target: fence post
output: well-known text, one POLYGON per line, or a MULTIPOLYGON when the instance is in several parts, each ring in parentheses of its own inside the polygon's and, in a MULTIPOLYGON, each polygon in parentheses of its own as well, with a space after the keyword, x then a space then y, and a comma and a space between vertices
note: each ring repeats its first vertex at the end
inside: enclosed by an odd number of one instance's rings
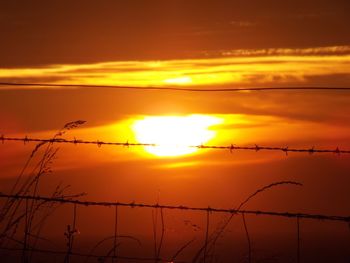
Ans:
POLYGON ((113 259, 112 261, 113 263, 117 263, 117 245, 118 229, 118 205, 116 205, 115 208, 115 218, 114 235, 114 240, 113 255, 113 259))
POLYGON ((298 215, 297 220, 297 263, 300 263, 300 219, 298 215))
POLYGON ((208 208, 206 215, 206 232, 204 248, 204 257, 203 261, 204 263, 206 262, 207 252, 207 248, 209 235, 209 231, 210 215, 210 208, 208 208))
POLYGON ((26 198, 25 203, 25 218, 24 235, 23 245, 22 256, 22 263, 26 263, 28 262, 27 253, 27 247, 29 227, 28 228, 29 223, 28 212, 28 201, 26 198))

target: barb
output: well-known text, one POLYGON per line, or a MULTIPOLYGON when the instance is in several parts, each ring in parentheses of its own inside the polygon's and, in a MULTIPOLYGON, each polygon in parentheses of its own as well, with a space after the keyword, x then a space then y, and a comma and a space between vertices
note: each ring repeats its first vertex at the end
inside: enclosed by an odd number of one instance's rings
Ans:
POLYGON ((222 208, 202 207, 192 207, 180 205, 177 206, 173 205, 165 205, 155 204, 137 203, 133 202, 129 203, 117 202, 107 202, 85 201, 70 199, 57 198, 49 197, 38 196, 22 195, 12 195, 0 193, 0 198, 11 198, 19 200, 39 200, 47 202, 67 204, 74 204, 84 206, 107 206, 105 207, 121 206, 133 208, 153 208, 175 210, 200 211, 199 212, 225 213, 232 214, 249 214, 270 216, 274 216, 290 218, 300 218, 316 220, 341 221, 350 223, 350 216, 325 215, 321 214, 294 213, 286 212, 261 211, 257 210, 249 210, 227 209, 222 208))
POLYGON ((137 86, 124 86, 106 85, 72 84, 61 84, 39 83, 21 83, 1 82, 0 86, 11 86, 34 87, 44 87, 48 88, 52 87, 73 88, 98 88, 126 90, 131 90, 166 91, 172 91, 195 92, 233 92, 256 91, 301 91, 306 90, 315 91, 315 90, 322 91, 350 91, 350 87, 338 87, 310 86, 298 87, 294 86, 284 87, 251 87, 243 88, 239 87, 233 88, 215 89, 205 88, 207 89, 199 88, 189 88, 183 87, 183 88, 164 86, 166 87, 156 86, 147 86, 143 87, 137 86))
MULTIPOLYGON (((350 150, 341 150, 338 146, 334 149, 316 149, 315 147, 307 148, 294 148, 284 147, 262 146, 257 145, 251 146, 236 146, 232 144, 227 146, 223 145, 189 145, 186 147, 193 148, 201 149, 220 150, 227 150, 231 153, 236 150, 240 150, 253 151, 257 152, 260 151, 278 151, 287 154, 290 152, 315 154, 318 153, 330 153, 339 155, 342 154, 350 154, 350 150)), ((0 138, 0 141, 3 143, 7 141, 18 141, 26 143, 32 142, 47 143, 62 143, 78 145, 79 144, 89 144, 96 145, 100 147, 104 145, 111 146, 122 146, 127 148, 140 146, 145 147, 160 147, 161 145, 153 143, 130 143, 129 141, 125 142, 110 142, 97 140, 97 141, 82 140, 74 138, 73 140, 58 138, 49 139, 39 138, 32 138, 26 137, 22 138, 16 137, 5 137, 3 134, 0 138)))

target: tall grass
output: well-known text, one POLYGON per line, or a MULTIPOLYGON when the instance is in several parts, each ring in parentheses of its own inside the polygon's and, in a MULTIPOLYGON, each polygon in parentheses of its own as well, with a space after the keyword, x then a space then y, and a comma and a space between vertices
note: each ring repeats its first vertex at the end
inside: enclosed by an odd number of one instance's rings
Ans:
MULTIPOLYGON (((47 201, 25 200, 14 198, 8 198, 0 209, 0 248, 11 242, 19 243, 23 246, 22 259, 23 263, 29 262, 32 256, 31 249, 35 249, 38 240, 46 240, 40 236, 41 232, 48 217, 53 214, 58 205, 47 201), (18 229, 23 224, 23 235, 22 239, 18 239, 18 229)), ((27 159, 24 166, 17 177, 15 182, 10 191, 10 195, 30 195, 34 197, 40 193, 40 183, 43 178, 52 174, 52 168, 58 152, 59 148, 55 146, 53 141, 39 142, 34 148, 27 159)), ((82 196, 84 194, 76 194, 70 195, 66 194, 69 187, 59 183, 53 190, 51 196, 53 198, 63 198, 68 199, 82 196)), ((61 137, 70 130, 76 128, 85 123, 85 121, 78 120, 67 124, 53 136, 53 140, 61 137)))

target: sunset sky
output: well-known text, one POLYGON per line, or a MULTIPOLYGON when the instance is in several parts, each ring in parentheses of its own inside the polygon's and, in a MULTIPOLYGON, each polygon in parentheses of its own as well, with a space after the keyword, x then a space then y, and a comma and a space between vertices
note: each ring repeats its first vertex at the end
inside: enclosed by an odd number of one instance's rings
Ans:
MULTIPOLYGON (((21 86, 0 85, 0 136, 17 137, 50 138, 69 121, 86 120, 86 124, 63 135, 68 139, 74 139, 162 144, 163 148, 125 147, 86 145, 60 145, 58 157, 53 166, 54 173, 44 180, 40 189, 43 194, 49 194, 58 182, 71 185, 70 192, 86 192, 89 200, 154 202, 158 200, 162 203, 233 208, 258 188, 276 181, 292 180, 303 183, 303 187, 282 186, 262 194, 246 206, 251 209, 345 215, 350 214, 350 155, 290 153, 287 157, 283 152, 226 151, 188 148, 188 145, 211 145, 266 146, 327 149, 350 149, 350 91, 290 91, 200 92, 108 88, 21 86)), ((1 0, 0 8, 0 83, 26 83, 71 84, 146 87, 174 87, 200 89, 283 87, 350 87, 350 2, 346 0, 243 1, 233 0, 118 0, 112 1, 68 0, 32 1, 1 0)), ((8 192, 35 145, 15 142, 0 143, 0 192, 8 192)), ((326 243, 310 248, 310 257, 322 247, 333 244, 328 238, 332 233, 344 239, 342 235, 345 225, 323 225, 318 223, 303 229, 324 237, 326 243)), ((276 236, 294 232, 290 229, 284 230, 285 225, 272 220, 262 223, 251 217, 252 233, 266 234, 265 228, 276 223, 276 236)), ((181 234, 168 232, 172 243, 192 234, 185 231, 181 234)), ((125 219, 125 232, 132 231, 134 219, 125 219)), ((82 224, 82 228, 99 219, 97 214, 89 214, 92 219, 82 224)), ((341 258, 345 254, 331 247, 328 255, 337 254, 341 258)), ((182 225, 169 215, 169 221, 180 229, 182 225)), ((52 229, 47 232, 61 235, 61 229, 52 229)), ((204 219, 195 214, 194 219, 201 225, 204 219)), ((145 221, 150 223, 150 214, 141 214, 145 221)), ((139 225, 138 231, 143 235, 148 231, 139 225)), ((256 248, 265 242, 256 240, 256 248)), ((62 218, 69 219, 66 213, 62 212, 62 218)))

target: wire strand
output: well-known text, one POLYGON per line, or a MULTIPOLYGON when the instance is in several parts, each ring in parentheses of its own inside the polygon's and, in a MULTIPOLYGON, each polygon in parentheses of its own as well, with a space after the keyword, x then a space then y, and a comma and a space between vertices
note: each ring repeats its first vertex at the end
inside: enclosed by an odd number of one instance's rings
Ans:
POLYGON ((350 91, 350 87, 337 87, 315 86, 308 86, 300 87, 296 86, 276 87, 250 87, 224 88, 189 88, 183 87, 155 86, 126 86, 104 85, 75 84, 63 84, 41 83, 18 83, 4 82, 0 82, 0 86, 11 86, 34 87, 38 87, 55 88, 59 87, 66 88, 99 88, 108 89, 131 90, 135 90, 172 91, 195 92, 234 92, 257 91, 307 91, 305 90, 314 91, 350 91))
POLYGON ((107 202, 85 201, 70 199, 56 198, 40 196, 20 195, 12 195, 0 193, 0 198, 11 198, 21 200, 38 200, 46 202, 58 203, 67 204, 74 204, 84 206, 102 206, 109 207, 120 206, 134 208, 154 208, 158 209, 179 210, 195 211, 204 212, 224 213, 235 214, 249 214, 270 216, 274 216, 290 218, 302 218, 316 220, 324 220, 335 221, 350 222, 350 216, 339 216, 333 215, 313 214, 301 213, 279 212, 266 211, 252 210, 247 210, 229 209, 206 207, 192 207, 180 205, 176 206, 172 205, 148 204, 144 203, 137 203, 133 202, 129 203, 121 202, 107 202))
MULTIPOLYGON (((222 150, 229 150, 232 154, 232 152, 237 150, 256 151, 279 151, 285 153, 286 155, 291 152, 307 153, 311 154, 320 153, 331 153, 340 155, 341 154, 350 154, 350 150, 341 150, 339 146, 333 149, 316 149, 315 147, 307 148, 289 148, 288 146, 284 147, 265 146, 261 146, 256 144, 253 146, 237 146, 233 144, 229 145, 189 145, 186 147, 193 148, 201 149, 222 150)), ((76 139, 71 140, 60 138, 47 139, 39 138, 32 138, 26 137, 22 138, 14 137, 6 137, 2 134, 0 137, 0 142, 4 143, 6 141, 20 141, 25 144, 30 142, 51 143, 64 143, 77 145, 80 144, 89 144, 96 145, 100 147, 104 145, 116 146, 131 147, 139 146, 148 147, 159 147, 163 145, 152 143, 140 143, 120 142, 109 142, 97 140, 98 141, 92 141, 76 139)))

